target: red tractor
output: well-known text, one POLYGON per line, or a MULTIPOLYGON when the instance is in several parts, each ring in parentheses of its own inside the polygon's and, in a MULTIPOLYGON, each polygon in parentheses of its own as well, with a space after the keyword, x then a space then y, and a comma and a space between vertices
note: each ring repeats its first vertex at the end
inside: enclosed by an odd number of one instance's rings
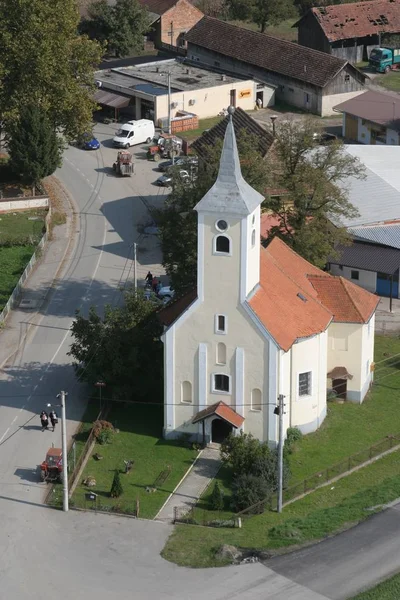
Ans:
POLYGON ((153 160, 157 162, 162 158, 167 158, 171 159, 179 156, 182 151, 182 147, 183 143, 182 139, 170 134, 162 133, 155 141, 154 145, 149 147, 147 153, 147 157, 149 160, 153 160))
POLYGON ((41 463, 40 468, 40 475, 41 481, 46 482, 61 482, 62 476, 62 450, 59 448, 51 447, 47 452, 45 460, 41 463))

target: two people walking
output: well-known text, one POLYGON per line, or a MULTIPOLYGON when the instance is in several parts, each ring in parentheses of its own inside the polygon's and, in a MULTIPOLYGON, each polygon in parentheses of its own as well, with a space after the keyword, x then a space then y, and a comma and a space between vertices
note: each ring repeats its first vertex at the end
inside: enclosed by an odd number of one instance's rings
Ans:
POLYGON ((43 410, 40 415, 40 417, 42 428, 42 433, 44 430, 48 430, 49 426, 49 420, 51 424, 53 433, 55 430, 55 426, 58 422, 58 418, 57 415, 54 410, 51 411, 49 415, 48 415, 46 411, 43 410))

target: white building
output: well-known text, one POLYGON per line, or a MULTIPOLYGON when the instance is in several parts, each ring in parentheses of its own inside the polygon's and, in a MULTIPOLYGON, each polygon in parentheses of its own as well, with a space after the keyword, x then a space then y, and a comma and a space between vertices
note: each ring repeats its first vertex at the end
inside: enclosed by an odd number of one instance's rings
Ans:
POLYGON ((277 419, 273 412, 280 394, 285 396, 285 427, 298 426, 304 433, 315 431, 326 417, 328 380, 341 395, 355 402, 362 402, 371 382, 374 340, 374 315, 378 299, 368 292, 340 277, 333 277, 308 263, 276 237, 265 250, 260 243, 260 207, 263 197, 245 182, 241 173, 232 119, 227 126, 217 181, 195 208, 198 214, 198 274, 196 290, 166 306, 160 316, 166 328, 163 336, 165 357, 165 412, 164 435, 171 438, 187 431, 195 439, 220 442, 231 430, 250 432, 260 440, 277 441, 277 419))

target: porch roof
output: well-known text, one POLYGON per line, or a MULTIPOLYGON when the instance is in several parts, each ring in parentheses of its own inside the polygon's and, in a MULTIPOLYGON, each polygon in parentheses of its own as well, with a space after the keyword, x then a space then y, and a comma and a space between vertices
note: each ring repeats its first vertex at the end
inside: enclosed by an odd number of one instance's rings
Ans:
POLYGON ((229 406, 222 401, 216 403, 197 413, 191 422, 196 423, 202 421, 209 417, 214 415, 218 416, 222 419, 231 424, 233 427, 238 428, 243 424, 244 420, 245 419, 229 406))
POLYGON ((340 366, 334 368, 327 374, 327 378, 334 380, 337 379, 344 379, 349 380, 353 379, 353 375, 352 375, 347 371, 346 367, 340 366))

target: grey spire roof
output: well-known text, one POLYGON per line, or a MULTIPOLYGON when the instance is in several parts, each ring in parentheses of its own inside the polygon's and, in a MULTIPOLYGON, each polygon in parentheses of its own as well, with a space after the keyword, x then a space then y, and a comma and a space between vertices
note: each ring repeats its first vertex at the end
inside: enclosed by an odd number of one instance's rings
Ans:
POLYGON ((248 184, 242 176, 233 123, 231 114, 229 122, 226 129, 223 147, 221 155, 219 171, 217 179, 212 187, 198 203, 195 207, 195 211, 245 216, 250 214, 260 205, 263 200, 263 196, 248 184))

